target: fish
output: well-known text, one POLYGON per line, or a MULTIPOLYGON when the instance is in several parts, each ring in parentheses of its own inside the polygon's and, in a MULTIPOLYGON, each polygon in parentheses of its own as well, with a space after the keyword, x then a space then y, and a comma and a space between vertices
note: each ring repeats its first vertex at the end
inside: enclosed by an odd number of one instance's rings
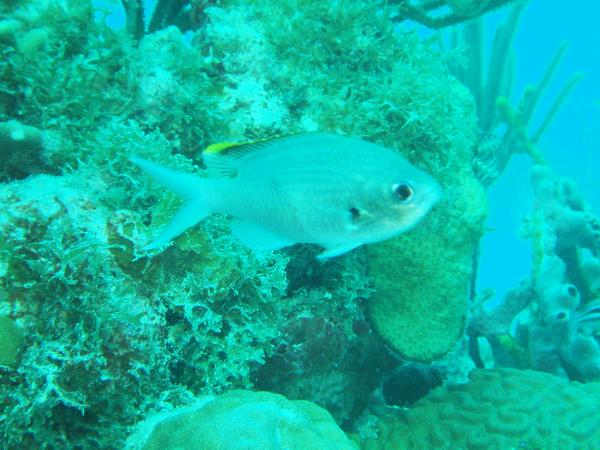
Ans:
POLYGON ((207 169, 204 176, 179 172, 136 156, 129 157, 131 161, 183 199, 183 204, 170 222, 145 249, 152 250, 166 246, 173 239, 212 214, 224 213, 231 217, 231 233, 246 246, 258 252, 272 251, 299 243, 320 245, 324 250, 316 257, 321 260, 342 255, 362 245, 387 240, 411 229, 422 219, 440 198, 441 188, 433 177, 411 164, 397 151, 358 139, 327 133, 313 133, 242 143, 213 144, 203 151, 202 157, 207 169))

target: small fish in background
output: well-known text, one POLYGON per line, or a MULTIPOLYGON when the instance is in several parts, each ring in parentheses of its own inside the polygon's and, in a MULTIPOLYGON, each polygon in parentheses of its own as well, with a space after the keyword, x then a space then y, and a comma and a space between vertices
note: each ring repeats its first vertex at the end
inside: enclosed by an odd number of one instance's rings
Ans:
POLYGON ((440 192, 437 182, 430 176, 412 165, 395 151, 365 141, 329 134, 309 134, 241 144, 213 144, 202 153, 208 171, 206 178, 171 170, 138 157, 131 157, 132 161, 182 198, 185 202, 172 220, 146 249, 155 249, 163 246, 211 213, 225 213, 232 216, 232 233, 245 245, 257 251, 269 251, 300 243, 318 244, 326 249, 317 258, 322 259, 341 255, 361 245, 385 240, 396 236, 417 224, 438 200, 440 192))

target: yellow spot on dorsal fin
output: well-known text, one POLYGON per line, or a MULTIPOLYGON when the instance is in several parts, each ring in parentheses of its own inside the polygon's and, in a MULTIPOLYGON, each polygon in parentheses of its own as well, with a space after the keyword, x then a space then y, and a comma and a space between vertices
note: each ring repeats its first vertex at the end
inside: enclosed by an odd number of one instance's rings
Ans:
POLYGON ((216 155, 224 153, 228 150, 238 147, 250 147, 256 144, 265 144, 275 140, 288 137, 293 134, 283 134, 269 137, 251 140, 240 142, 227 142, 215 143, 210 145, 204 149, 203 153, 209 155, 216 155))
POLYGON ((236 142, 223 142, 219 143, 216 143, 212 144, 205 148, 206 149, 202 152, 204 153, 209 154, 218 154, 229 148, 240 145, 240 143, 236 142))

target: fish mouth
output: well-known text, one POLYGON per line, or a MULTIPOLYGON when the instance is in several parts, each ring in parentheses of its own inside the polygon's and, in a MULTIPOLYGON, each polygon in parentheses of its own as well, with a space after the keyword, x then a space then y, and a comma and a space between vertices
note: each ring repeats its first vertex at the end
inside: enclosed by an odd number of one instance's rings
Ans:
POLYGON ((421 199, 422 203, 422 208, 424 212, 428 211, 442 198, 443 194, 441 187, 436 183, 426 188, 422 191, 422 195, 421 199))

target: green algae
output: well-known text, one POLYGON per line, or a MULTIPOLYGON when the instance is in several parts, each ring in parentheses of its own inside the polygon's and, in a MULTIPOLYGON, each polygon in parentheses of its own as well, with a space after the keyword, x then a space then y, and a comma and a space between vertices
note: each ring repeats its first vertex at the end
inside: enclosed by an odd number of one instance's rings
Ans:
POLYGON ((23 344, 23 336, 21 331, 16 324, 11 318, 4 316, 0 316, 0 366, 15 366, 17 362, 17 358, 23 344))

